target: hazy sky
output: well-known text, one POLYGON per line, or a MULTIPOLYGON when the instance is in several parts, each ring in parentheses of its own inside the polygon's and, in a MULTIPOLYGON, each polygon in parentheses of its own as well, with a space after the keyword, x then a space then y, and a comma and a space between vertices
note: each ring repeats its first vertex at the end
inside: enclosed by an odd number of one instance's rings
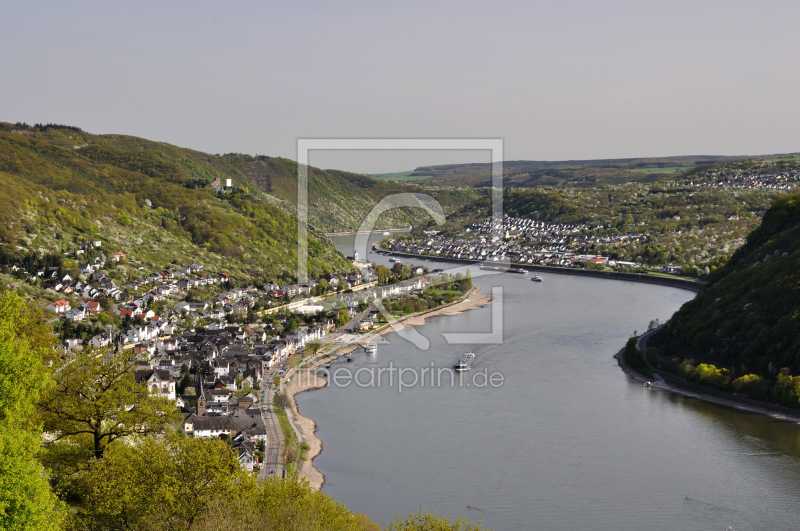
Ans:
MULTIPOLYGON (((90 132, 131 134, 215 153, 238 152, 295 158, 298 137, 484 137, 505 139, 505 158, 541 160, 706 154, 752 154, 800 151, 800 2, 674 1, 414 2, 3 2, 0 7, 0 120, 62 123, 79 126, 90 132)), ((311 164, 367 172, 402 171, 422 164, 489 160, 486 153, 312 153, 311 164)))

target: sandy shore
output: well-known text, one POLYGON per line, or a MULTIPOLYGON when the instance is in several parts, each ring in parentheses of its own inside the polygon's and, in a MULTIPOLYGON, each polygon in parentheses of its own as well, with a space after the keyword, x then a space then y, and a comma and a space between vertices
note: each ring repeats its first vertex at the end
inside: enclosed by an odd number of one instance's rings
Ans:
POLYGON ((298 393, 318 389, 326 386, 328 381, 318 376, 310 368, 293 375, 290 382, 285 388, 286 395, 291 399, 291 408, 295 418, 295 423, 301 432, 311 449, 306 453, 308 459, 302 462, 299 475, 307 479, 311 487, 318 491, 321 489, 325 479, 323 474, 313 466, 313 459, 322 451, 322 442, 316 435, 316 422, 299 414, 294 395, 298 393))
MULTIPOLYGON (((291 408, 295 418, 295 422, 311 449, 307 453, 308 460, 302 462, 300 476, 307 479, 311 487, 319 491, 324 483, 325 479, 324 475, 313 466, 313 459, 322 452, 322 442, 315 434, 316 424, 313 420, 300 415, 294 397, 297 393, 319 389, 327 385, 327 380, 316 375, 316 370, 320 365, 328 362, 330 358, 326 356, 316 361, 307 369, 292 374, 289 383, 285 388, 286 395, 291 399, 291 408)), ((401 330, 406 326, 419 326, 424 324, 426 319, 439 316, 451 316, 482 307, 491 302, 492 296, 482 295, 475 289, 464 300, 446 307, 434 309, 412 316, 404 318, 385 326, 370 335, 382 335, 401 330)), ((335 351, 337 355, 347 354, 360 347, 357 343, 339 346, 335 351)))
MULTIPOLYGON (((370 336, 384 335, 393 332, 397 332, 401 330, 406 326, 420 326, 424 324, 427 319, 439 316, 450 316, 459 314, 471 310, 480 308, 488 304, 492 301, 492 297, 487 295, 483 295, 479 293, 477 288, 473 288, 467 298, 461 301, 451 305, 422 312, 418 314, 399 319, 384 326, 365 337, 365 341, 368 341, 370 336)), ((354 347, 346 352, 353 350, 354 347)))
POLYGON ((669 383, 659 376, 655 374, 653 380, 637 372, 624 362, 624 349, 618 353, 613 357, 618 360, 619 365, 626 374, 634 380, 643 383, 647 381, 651 381, 651 387, 687 397, 701 400, 718 405, 752 413, 764 415, 780 420, 800 424, 800 413, 796 414, 783 413, 760 407, 697 392, 688 390, 669 383))

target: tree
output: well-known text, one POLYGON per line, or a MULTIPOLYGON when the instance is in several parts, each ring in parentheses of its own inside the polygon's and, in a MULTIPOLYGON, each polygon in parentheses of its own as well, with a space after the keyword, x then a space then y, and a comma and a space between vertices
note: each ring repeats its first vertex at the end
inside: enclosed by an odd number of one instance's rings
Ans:
POLYGON ((349 322, 350 318, 349 314, 347 310, 342 308, 337 311, 336 318, 336 323, 339 327, 343 326, 349 322))
POLYGON ((309 354, 314 355, 319 351, 322 346, 321 342, 317 341, 312 341, 306 346, 306 350, 309 354))
POLYGON ((384 266, 380 265, 377 270, 378 280, 378 285, 383 285, 387 284, 390 280, 392 275, 390 270, 384 266))
POLYGON ((106 312, 110 312, 113 310, 114 300, 104 294, 102 294, 97 297, 98 302, 99 302, 102 309, 106 312))
POLYGON ((62 515, 58 508, 58 501, 51 491, 45 474, 36 459, 41 439, 41 427, 33 422, 36 401, 49 385, 49 363, 53 359, 52 339, 39 311, 32 309, 16 293, 4 292, 0 299, 0 395, 0 529, 17 531, 28 530, 54 530, 59 528, 62 515))
POLYGON ((216 504, 192 527, 193 531, 216 531, 222 529, 229 531, 289 531, 293 530, 316 531, 380 531, 380 526, 362 514, 353 514, 343 505, 329 496, 311 489, 306 482, 286 479, 261 482, 254 488, 227 499, 218 498, 216 504))
POLYGON ((87 493, 77 512, 75 526, 91 529, 159 529, 182 530, 192 529, 196 521, 207 514, 215 498, 224 499, 241 495, 244 491, 255 488, 255 482, 241 467, 235 454, 225 442, 219 439, 189 439, 169 430, 164 437, 142 437, 134 444, 114 443, 110 445, 104 458, 96 463, 87 474, 87 493))
POLYGON ((423 513, 421 508, 419 514, 413 514, 404 519, 400 517, 388 524, 385 528, 386 531, 415 531, 419 530, 444 531, 480 531, 486 529, 480 521, 474 526, 466 517, 460 517, 452 521, 448 517, 440 515, 434 511, 427 510, 423 513))
POLYGON ((90 460, 102 458, 108 445, 119 439, 133 435, 161 431, 170 424, 178 422, 181 418, 180 412, 170 400, 150 395, 145 385, 136 382, 133 361, 128 352, 98 352, 88 348, 72 362, 62 365, 55 375, 55 383, 41 398, 38 409, 46 431, 53 437, 46 447, 46 462, 52 466, 58 480, 68 483, 87 467, 90 460))
POLYGON ((182 376, 177 386, 177 392, 180 396, 185 393, 186 389, 192 387, 193 382, 191 377, 187 369, 187 371, 182 372, 182 376))
POLYGON ((276 392, 273 398, 273 404, 278 407, 286 410, 291 408, 292 400, 284 393, 276 392))

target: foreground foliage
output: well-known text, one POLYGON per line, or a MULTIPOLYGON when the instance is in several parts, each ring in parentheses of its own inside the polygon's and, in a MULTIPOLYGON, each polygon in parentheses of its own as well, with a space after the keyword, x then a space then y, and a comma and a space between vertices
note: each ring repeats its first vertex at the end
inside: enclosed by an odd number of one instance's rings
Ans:
POLYGON ((45 327, 41 323, 41 315, 29 306, 16 294, 5 292, 0 299, 0 529, 14 531, 39 529, 44 530, 58 529, 61 515, 58 509, 58 501, 50 490, 44 470, 36 459, 41 439, 41 427, 32 419, 36 402, 49 385, 49 370, 47 365, 52 355, 52 342, 45 327))
POLYGON ((83 477, 92 464, 103 457, 107 447, 115 441, 139 434, 159 433, 182 418, 174 404, 167 399, 151 395, 144 384, 136 382, 133 362, 128 352, 95 351, 88 349, 62 365, 53 376, 53 384, 42 396, 38 405, 39 415, 49 436, 45 445, 44 461, 53 471, 53 482, 67 500, 78 499, 86 485, 83 477))
MULTIPOLYGON (((144 386, 135 382, 132 364, 125 353, 86 351, 73 360, 61 361, 55 354, 52 332, 39 313, 16 294, 5 292, 0 298, 0 512, 0 529, 12 531, 123 531, 379 531, 381 527, 362 514, 354 514, 331 497, 311 489, 306 482, 276 480, 260 483, 243 469, 227 441, 220 439, 190 439, 174 425, 181 419, 173 405, 149 394, 144 386), (38 458, 54 469, 49 477, 38 458), (40 456, 41 441, 47 441, 44 453, 40 456), (42 421, 47 431, 42 438, 42 421)), ((390 524, 390 529, 478 530, 463 519, 452 521, 431 512, 390 524)))

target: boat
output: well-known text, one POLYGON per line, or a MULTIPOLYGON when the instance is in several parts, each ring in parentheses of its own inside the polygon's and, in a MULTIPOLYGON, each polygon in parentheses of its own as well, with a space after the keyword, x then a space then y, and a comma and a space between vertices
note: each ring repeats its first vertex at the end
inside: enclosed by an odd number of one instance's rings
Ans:
POLYGON ((368 354, 375 354, 377 351, 377 345, 375 342, 371 342, 364 347, 365 352, 368 354))
POLYGON ((464 371, 469 369, 473 362, 475 358, 475 354, 469 351, 467 351, 460 356, 453 366, 456 371, 464 371))
POLYGON ((535 282, 542 282, 543 280, 542 276, 536 275, 532 277, 531 276, 531 280, 535 282))
POLYGON ((390 257, 389 262, 401 263, 403 262, 399 259, 395 258, 391 258, 390 257))
POLYGON ((514 273, 523 274, 523 275, 528 274, 528 271, 524 269, 517 269, 513 271, 514 273))
POLYGON ((392 235, 388 232, 383 232, 383 236, 389 236, 392 235))

